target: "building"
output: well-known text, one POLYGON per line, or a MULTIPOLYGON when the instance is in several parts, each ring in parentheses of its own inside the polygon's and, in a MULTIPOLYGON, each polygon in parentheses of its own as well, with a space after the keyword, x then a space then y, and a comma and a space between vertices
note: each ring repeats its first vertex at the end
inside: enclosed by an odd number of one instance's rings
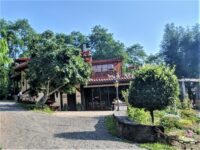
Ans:
MULTIPOLYGON (((47 103, 52 106, 58 107, 63 110, 63 109, 72 110, 108 110, 112 109, 113 102, 116 97, 116 89, 115 84, 116 80, 120 83, 118 84, 119 94, 119 99, 122 99, 121 91, 129 88, 129 84, 133 77, 132 75, 127 75, 123 74, 122 67, 122 59, 118 58, 101 60, 92 60, 90 51, 82 51, 82 55, 85 61, 92 64, 92 73, 91 77, 86 85, 77 85, 76 89, 78 90, 73 94, 60 93, 59 91, 50 96, 47 103)), ((29 58, 19 58, 15 60, 15 66, 14 70, 15 72, 12 76, 14 89, 14 93, 15 97, 21 90, 22 94, 22 101, 38 101, 43 95, 43 93, 39 93, 35 99, 29 95, 28 91, 30 87, 26 78, 25 79, 26 70, 27 72, 29 58)))

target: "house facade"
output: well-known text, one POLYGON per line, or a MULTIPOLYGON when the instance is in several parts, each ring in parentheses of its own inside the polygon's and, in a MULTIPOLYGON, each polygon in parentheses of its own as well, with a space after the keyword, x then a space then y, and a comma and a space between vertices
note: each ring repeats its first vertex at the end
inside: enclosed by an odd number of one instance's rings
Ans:
MULTIPOLYGON (((118 58, 111 59, 97 60, 92 60, 91 52, 86 50, 81 53, 85 61, 92 64, 92 73, 90 79, 86 85, 76 85, 76 89, 77 89, 75 93, 71 94, 62 93, 58 91, 50 96, 47 104, 57 107, 61 110, 69 110, 73 111, 76 110, 111 110, 114 99, 116 99, 116 89, 115 85, 116 79, 119 83, 119 99, 123 99, 121 91, 129 88, 129 84, 133 77, 132 75, 125 75, 122 70, 122 59, 118 58)), ((30 87, 27 80, 25 76, 27 71, 29 58, 19 58, 15 60, 14 73, 11 78, 13 79, 14 93, 16 99, 17 99, 17 95, 20 91, 22 94, 22 101, 38 101, 43 95, 43 93, 38 93, 37 97, 31 97, 29 94, 29 89, 30 87)))

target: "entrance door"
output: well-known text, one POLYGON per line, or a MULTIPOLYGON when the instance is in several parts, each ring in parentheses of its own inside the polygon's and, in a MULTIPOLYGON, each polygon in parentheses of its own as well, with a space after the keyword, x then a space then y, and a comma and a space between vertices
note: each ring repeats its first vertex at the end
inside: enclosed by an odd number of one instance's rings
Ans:
POLYGON ((77 110, 76 109, 76 94, 67 94, 68 108, 68 110, 73 111, 77 110))

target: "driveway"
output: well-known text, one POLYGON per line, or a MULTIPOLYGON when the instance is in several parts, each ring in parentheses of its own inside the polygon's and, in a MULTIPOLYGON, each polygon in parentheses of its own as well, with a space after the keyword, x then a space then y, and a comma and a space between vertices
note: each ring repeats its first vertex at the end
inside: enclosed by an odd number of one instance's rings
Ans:
POLYGON ((100 112, 65 112, 67 113, 59 112, 52 115, 39 113, 30 111, 26 111, 21 108, 13 102, 0 101, 0 144, 3 149, 140 149, 134 144, 125 142, 113 136, 108 133, 104 126, 104 116, 109 114, 112 112, 102 112, 102 116, 100 112))

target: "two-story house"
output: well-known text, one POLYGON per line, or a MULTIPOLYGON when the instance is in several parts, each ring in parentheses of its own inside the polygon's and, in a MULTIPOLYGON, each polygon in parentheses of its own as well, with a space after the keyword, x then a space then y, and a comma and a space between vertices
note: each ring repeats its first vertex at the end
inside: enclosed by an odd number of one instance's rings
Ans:
MULTIPOLYGON (((51 102, 52 100, 54 106, 58 106, 63 109, 63 108, 67 108, 67 110, 110 110, 112 107, 112 103, 116 97, 116 89, 115 85, 116 79, 119 83, 119 99, 122 99, 121 91, 129 88, 129 83, 134 77, 130 75, 125 75, 122 70, 122 59, 118 58, 99 60, 92 60, 90 51, 83 51, 82 54, 84 60, 92 64, 92 73, 91 77, 86 85, 77 85, 77 91, 73 94, 60 93, 59 91, 54 94, 50 96, 51 102)), ((32 97, 28 96, 29 84, 25 77, 26 71, 27 71, 29 58, 20 58, 15 60, 16 64, 15 70, 15 74, 12 76, 15 88, 19 90, 15 92, 15 96, 20 90, 24 96, 24 101, 32 100, 32 97)), ((40 93, 38 98, 36 98, 36 101, 43 95, 40 93)))

